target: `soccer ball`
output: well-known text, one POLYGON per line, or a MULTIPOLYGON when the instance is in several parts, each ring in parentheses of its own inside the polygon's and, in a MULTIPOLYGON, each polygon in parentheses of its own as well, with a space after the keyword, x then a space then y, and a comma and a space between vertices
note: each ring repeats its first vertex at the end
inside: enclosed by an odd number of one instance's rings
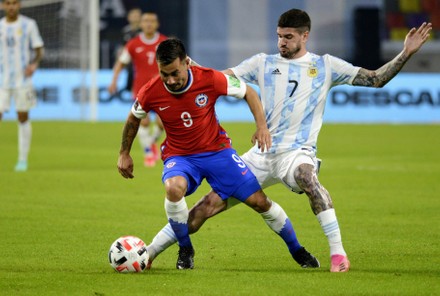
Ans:
POLYGON ((110 248, 108 255, 110 264, 116 271, 124 273, 131 272, 143 272, 146 268, 148 262, 149 256, 145 243, 139 238, 134 236, 123 236, 114 241, 110 248))

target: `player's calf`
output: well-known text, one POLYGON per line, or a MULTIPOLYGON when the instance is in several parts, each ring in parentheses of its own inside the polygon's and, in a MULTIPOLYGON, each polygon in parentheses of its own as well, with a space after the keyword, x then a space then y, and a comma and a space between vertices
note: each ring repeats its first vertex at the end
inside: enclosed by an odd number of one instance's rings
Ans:
POLYGON ((216 192, 212 191, 199 200, 190 210, 188 220, 189 233, 192 234, 199 230, 206 220, 214 216, 223 211, 227 209, 227 201, 221 199, 219 195, 216 192))

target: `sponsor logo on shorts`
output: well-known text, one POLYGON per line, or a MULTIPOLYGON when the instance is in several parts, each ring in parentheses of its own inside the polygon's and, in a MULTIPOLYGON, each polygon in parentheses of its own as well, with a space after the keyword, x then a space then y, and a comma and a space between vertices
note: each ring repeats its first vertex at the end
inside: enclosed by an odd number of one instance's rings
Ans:
POLYGON ((171 162, 167 163, 166 167, 169 168, 171 168, 175 166, 176 164, 176 162, 172 161, 174 162, 171 162))
POLYGON ((242 175, 246 175, 248 171, 248 169, 245 170, 241 172, 242 175))

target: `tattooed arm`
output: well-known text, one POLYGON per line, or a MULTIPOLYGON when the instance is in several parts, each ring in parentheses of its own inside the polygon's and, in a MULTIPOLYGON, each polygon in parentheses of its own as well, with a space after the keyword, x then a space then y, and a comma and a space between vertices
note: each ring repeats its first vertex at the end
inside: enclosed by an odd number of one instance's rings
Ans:
POLYGON ((118 170, 121 175, 125 178, 134 178, 133 171, 133 161, 130 155, 130 151, 135 137, 138 131, 140 123, 140 119, 136 118, 131 112, 128 117, 123 130, 121 146, 119 154, 118 163, 118 170))
POLYGON ((419 50, 429 37, 432 27, 431 23, 423 23, 418 29, 412 28, 407 35, 404 42, 404 48, 395 58, 375 71, 373 71, 361 68, 353 81, 353 85, 376 87, 382 87, 386 84, 400 71, 411 56, 419 50))

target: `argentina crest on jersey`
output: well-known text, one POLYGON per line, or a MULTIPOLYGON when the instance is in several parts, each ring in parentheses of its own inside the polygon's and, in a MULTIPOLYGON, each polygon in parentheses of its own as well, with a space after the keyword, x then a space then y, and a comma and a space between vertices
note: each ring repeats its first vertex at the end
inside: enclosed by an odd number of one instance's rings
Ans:
POLYGON ((202 93, 202 94, 197 95, 195 101, 195 102, 198 107, 202 107, 206 106, 206 105, 208 102, 208 97, 207 95, 202 93))
POLYGON ((314 62, 310 64, 308 69, 307 71, 307 75, 312 78, 313 78, 317 77, 318 73, 318 68, 316 66, 316 62, 314 62))

